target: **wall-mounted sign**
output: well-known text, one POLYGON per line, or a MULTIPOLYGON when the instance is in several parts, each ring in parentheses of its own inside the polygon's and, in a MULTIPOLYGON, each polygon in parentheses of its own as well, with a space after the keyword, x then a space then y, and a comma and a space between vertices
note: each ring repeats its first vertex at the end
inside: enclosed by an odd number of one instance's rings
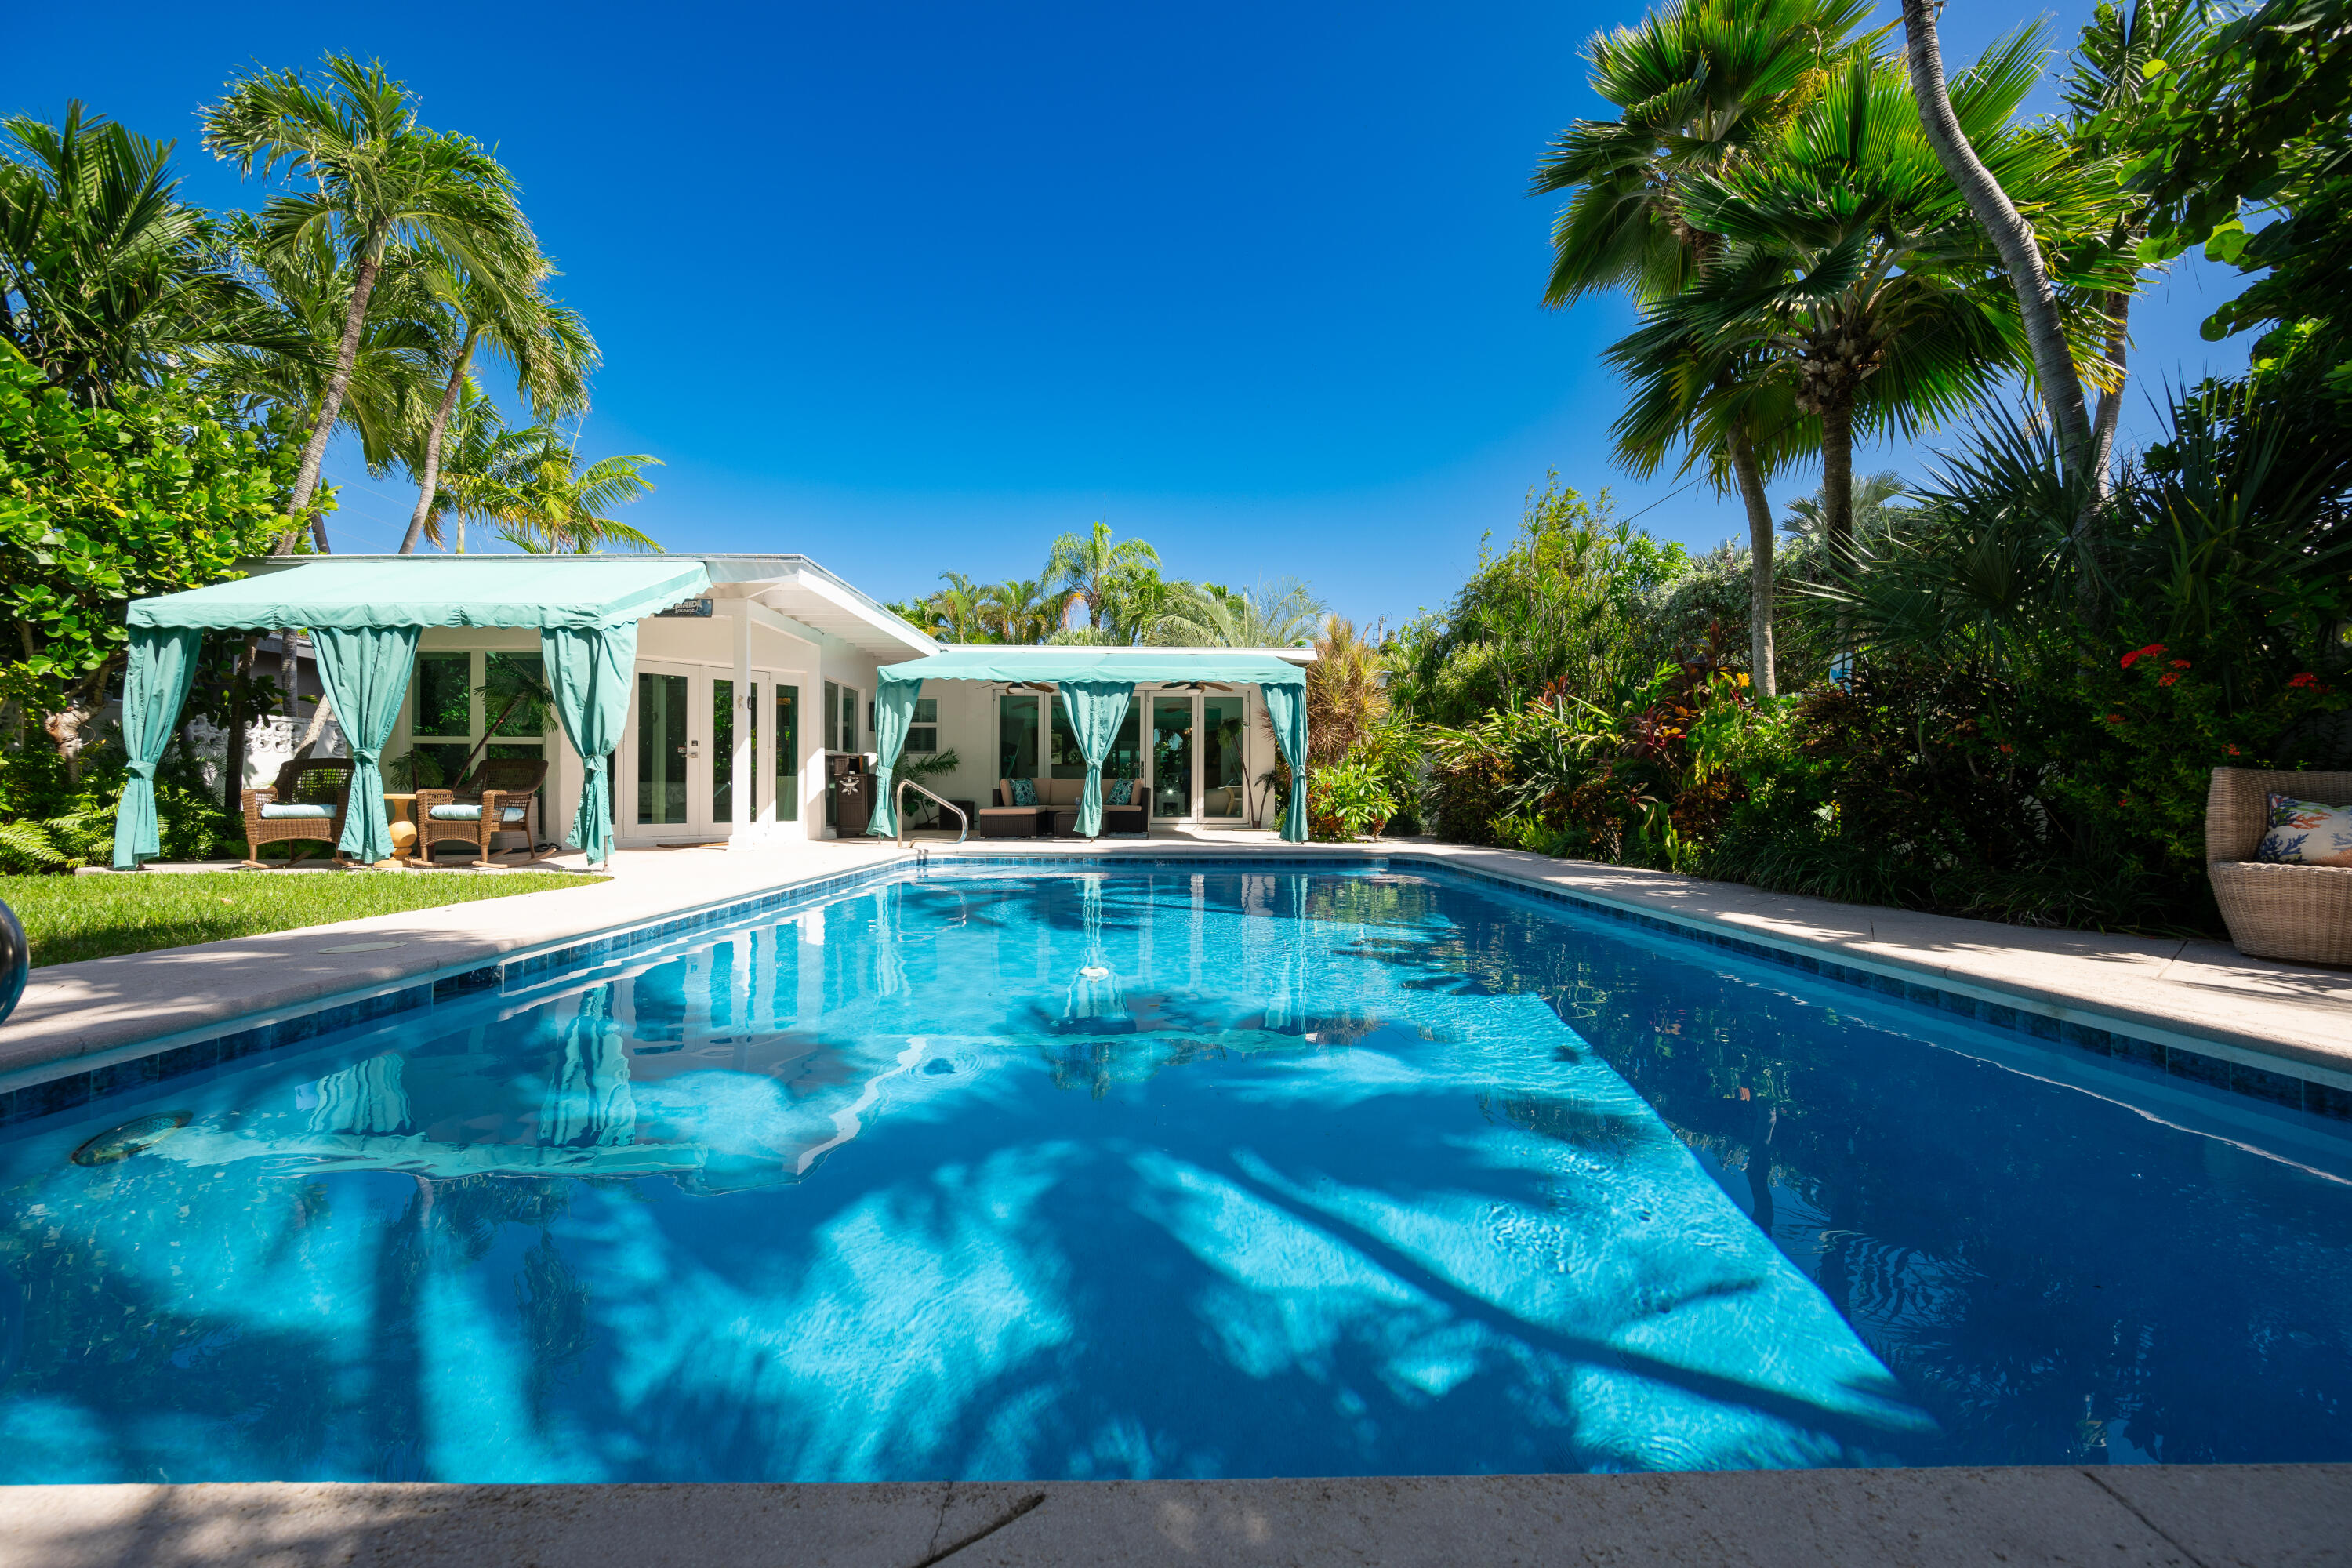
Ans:
POLYGON ((709 596, 686 600, 656 613, 659 617, 709 618, 713 612, 713 602, 709 596))

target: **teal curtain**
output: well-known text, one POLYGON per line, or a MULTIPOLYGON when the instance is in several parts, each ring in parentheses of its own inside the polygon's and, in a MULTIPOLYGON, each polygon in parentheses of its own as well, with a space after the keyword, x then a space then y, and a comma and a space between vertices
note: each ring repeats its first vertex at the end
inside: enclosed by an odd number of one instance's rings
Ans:
POLYGON ((1133 695, 1132 683, 1088 680, 1059 683, 1060 700, 1087 766, 1076 825, 1078 835, 1091 838, 1100 836, 1102 818, 1101 767, 1118 735, 1133 695))
POLYGON ((867 830, 868 835, 891 838, 898 834, 896 793, 893 773, 907 740, 921 685, 919 681, 882 684, 876 698, 876 722, 877 777, 875 782, 876 796, 867 830))
POLYGON ((338 850, 365 864, 387 859, 393 853, 379 756, 395 726, 414 667, 421 626, 373 627, 314 627, 310 629, 321 685, 345 732, 354 763, 338 850))
POLYGON ((613 845, 613 798, 609 763, 625 725, 629 708, 637 639, 635 621, 601 628, 547 627, 542 630, 542 663, 562 730, 586 767, 583 785, 569 836, 593 866, 608 863, 613 845))
POLYGON ((1262 685, 1260 689, 1282 757, 1290 768, 1292 779, 1286 816, 1280 837, 1287 842, 1305 842, 1308 837, 1306 770, 1305 763, 1308 741, 1304 687, 1262 685))
POLYGON ((122 696, 121 729, 128 763, 128 775, 120 799, 112 862, 116 869, 130 869, 161 853, 153 781, 157 766, 176 729, 177 719, 194 680, 202 632, 193 628, 165 630, 132 628, 122 696))

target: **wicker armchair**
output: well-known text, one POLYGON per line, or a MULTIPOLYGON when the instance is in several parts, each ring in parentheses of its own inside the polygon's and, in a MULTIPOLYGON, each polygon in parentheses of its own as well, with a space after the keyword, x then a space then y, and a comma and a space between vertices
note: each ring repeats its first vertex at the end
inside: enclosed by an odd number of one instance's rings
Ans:
POLYGON ((531 811, 549 766, 544 760, 515 758, 486 760, 455 790, 418 790, 416 796, 419 855, 430 862, 436 842, 467 841, 476 846, 475 864, 488 863, 496 837, 502 833, 521 833, 533 847, 537 841, 530 825, 531 811))
POLYGON ((2246 954, 2295 962, 2352 966, 2352 868, 2260 862, 2253 859, 2268 825, 2268 795, 2274 793, 2332 805, 2352 804, 2352 773, 2277 772, 2222 768, 2214 770, 2209 793, 2205 837, 2209 879, 2235 945, 2246 954))
POLYGON ((283 841, 323 841, 331 847, 340 839, 353 764, 350 759, 291 760, 282 766, 273 785, 242 792, 248 867, 261 868, 260 847, 265 843, 283 841))

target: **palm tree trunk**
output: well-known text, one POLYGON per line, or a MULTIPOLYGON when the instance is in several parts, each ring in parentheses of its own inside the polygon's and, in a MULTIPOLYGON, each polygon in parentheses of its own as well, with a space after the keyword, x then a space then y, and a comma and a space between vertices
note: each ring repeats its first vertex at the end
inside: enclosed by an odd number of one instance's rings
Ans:
POLYGON ((1774 620, 1775 579, 1774 563, 1775 537, 1773 521, 1750 434, 1744 419, 1733 422, 1727 438, 1730 459, 1749 521, 1751 538, 1750 677, 1755 695, 1764 699, 1777 695, 1774 620))
POLYGON ((2068 470, 2087 482, 2093 439, 2083 385, 2060 320, 2054 291, 2036 245, 2034 232, 1972 150, 1951 107, 1944 75, 1932 0, 1902 0, 1909 74, 1925 132, 1943 166, 1999 250, 2016 292, 2042 396, 2056 422, 2068 470))
POLYGON ((2110 325, 2105 353, 2118 374, 2115 388, 2100 393, 2092 424, 2092 486, 2094 494, 2103 502, 2110 491, 2109 466, 2118 424, 2120 405, 2126 384, 2124 372, 2127 357, 2130 295, 2119 292, 2106 294, 2103 304, 2110 325))
POLYGON ((433 510, 437 487, 442 443, 446 428, 460 395, 478 334, 477 329, 469 329, 427 432, 419 484, 421 492, 398 553, 406 554, 415 552, 433 510))
POLYGON ((1853 494, 1851 469, 1852 444, 1852 407, 1842 402, 1823 408, 1821 414, 1822 449, 1822 501, 1824 535, 1837 563, 1851 561, 1853 546, 1853 494))
MULTIPOLYGON (((337 355, 316 424, 304 448, 289 502, 289 538, 300 531, 306 508, 319 482, 325 450, 331 437, 354 369, 368 302, 381 266, 382 241, 372 241, 358 266, 337 355)), ((329 552, 322 518, 310 521, 320 552, 329 552)))

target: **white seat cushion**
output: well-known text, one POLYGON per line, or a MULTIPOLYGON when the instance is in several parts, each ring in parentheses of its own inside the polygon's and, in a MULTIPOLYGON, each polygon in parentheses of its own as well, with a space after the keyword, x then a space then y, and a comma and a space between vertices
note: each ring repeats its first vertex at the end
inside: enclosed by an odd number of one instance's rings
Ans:
MULTIPOLYGON (((479 821, 483 808, 478 804, 470 805, 452 804, 433 806, 430 813, 432 819, 448 821, 479 821)), ((509 822, 523 821, 528 809, 521 806, 507 806, 500 808, 500 820, 509 822)))
POLYGON ((323 805, 297 803, 282 804, 270 803, 263 805, 260 815, 265 819, 309 819, 331 820, 334 816, 334 807, 323 805))

